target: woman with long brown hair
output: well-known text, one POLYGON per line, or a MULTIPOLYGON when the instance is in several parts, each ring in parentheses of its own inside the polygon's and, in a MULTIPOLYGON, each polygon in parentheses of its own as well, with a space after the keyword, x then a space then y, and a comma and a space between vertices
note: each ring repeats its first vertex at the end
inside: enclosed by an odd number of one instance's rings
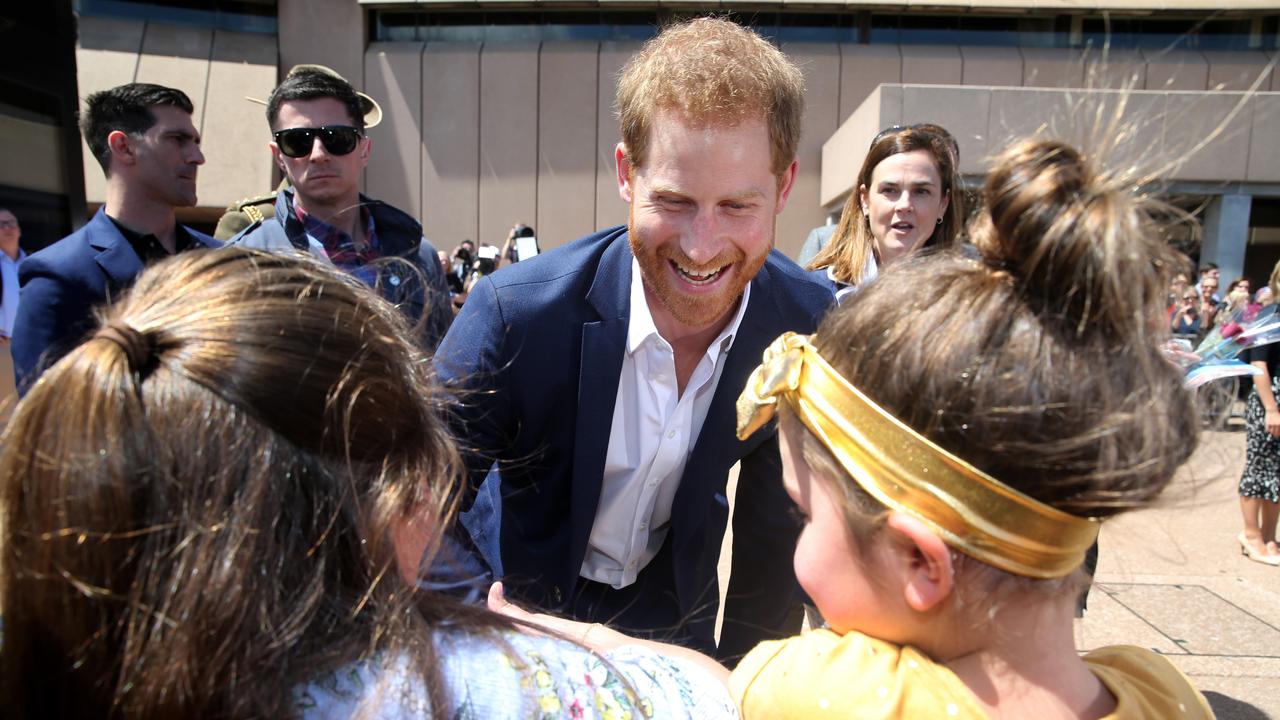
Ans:
POLYGON ((884 267, 925 247, 950 247, 956 242, 965 219, 963 196, 958 167, 958 146, 948 131, 931 123, 887 128, 874 138, 830 243, 817 254, 806 268, 820 281, 828 283, 840 301, 858 285, 875 277, 884 267))
POLYGON ((0 703, 7 717, 345 717, 354 714, 495 717, 634 711, 646 703, 663 714, 732 714, 714 665, 664 659, 636 649, 600 657, 567 640, 528 634, 513 622, 413 583, 420 558, 433 559, 454 508, 458 455, 437 411, 438 389, 400 314, 358 281, 314 260, 235 249, 183 254, 146 270, 126 297, 103 312, 97 332, 39 379, 6 430, 0 464, 3 522, 0 588, 5 630, 0 655, 0 703))

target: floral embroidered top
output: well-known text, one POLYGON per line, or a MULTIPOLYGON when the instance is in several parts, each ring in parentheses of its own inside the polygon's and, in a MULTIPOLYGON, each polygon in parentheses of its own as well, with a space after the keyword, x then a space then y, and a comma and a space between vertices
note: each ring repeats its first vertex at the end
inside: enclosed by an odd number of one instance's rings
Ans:
POLYGON ((725 687, 698 667, 636 646, 624 647, 605 653, 603 658, 567 641, 508 632, 500 640, 444 631, 437 636, 436 645, 444 665, 442 672, 450 707, 433 713, 421 683, 405 666, 405 662, 351 664, 296 690, 299 713, 306 720, 364 717, 381 719, 434 717, 463 720, 495 718, 637 720, 645 718, 738 718, 738 713, 725 687))

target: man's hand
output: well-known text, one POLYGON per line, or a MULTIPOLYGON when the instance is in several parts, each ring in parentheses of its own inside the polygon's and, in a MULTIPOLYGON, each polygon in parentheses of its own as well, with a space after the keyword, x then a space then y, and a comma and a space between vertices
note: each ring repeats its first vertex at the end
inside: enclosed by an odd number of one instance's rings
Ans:
POLYGON ((501 582, 496 582, 491 585, 487 598, 487 605, 490 610, 517 620, 523 625, 537 627, 551 631, 550 634, 568 638, 584 646, 601 652, 625 643, 631 639, 598 623, 587 623, 570 620, 546 614, 533 614, 506 600, 501 582))

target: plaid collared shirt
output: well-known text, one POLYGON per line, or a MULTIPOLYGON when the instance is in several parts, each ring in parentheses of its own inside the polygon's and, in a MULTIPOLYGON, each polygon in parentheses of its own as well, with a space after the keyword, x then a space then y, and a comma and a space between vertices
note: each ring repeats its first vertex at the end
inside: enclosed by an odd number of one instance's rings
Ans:
POLYGON ((365 247, 357 250, 353 240, 347 233, 319 219, 309 215, 295 202, 292 207, 296 217, 303 224, 305 232, 321 244, 330 260, 339 268, 357 276, 370 285, 374 284, 377 272, 369 265, 381 257, 380 246, 376 233, 374 219, 366 207, 360 207, 360 217, 365 226, 368 243, 365 247))

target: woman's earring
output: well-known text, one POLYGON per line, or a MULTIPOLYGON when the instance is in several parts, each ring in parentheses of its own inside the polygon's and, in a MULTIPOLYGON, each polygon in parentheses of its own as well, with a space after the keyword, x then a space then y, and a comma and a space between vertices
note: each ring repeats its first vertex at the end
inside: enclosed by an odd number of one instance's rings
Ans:
POLYGON ((939 217, 936 222, 937 225, 941 225, 943 221, 943 217, 939 217))

